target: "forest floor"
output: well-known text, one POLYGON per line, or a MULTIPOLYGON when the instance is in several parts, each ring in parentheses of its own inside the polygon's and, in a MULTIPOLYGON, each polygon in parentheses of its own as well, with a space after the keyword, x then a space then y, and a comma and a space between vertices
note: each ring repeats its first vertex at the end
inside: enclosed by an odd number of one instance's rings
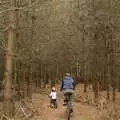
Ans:
MULTIPOLYGON (((65 113, 65 108, 67 107, 63 106, 63 98, 61 93, 59 91, 57 97, 58 108, 56 109, 51 109, 49 106, 49 100, 48 95, 42 94, 37 93, 33 94, 33 100, 32 98, 33 104, 37 107, 39 114, 40 118, 36 118, 36 120, 38 119, 41 120, 66 120, 65 113)), ((86 105, 88 104, 83 104, 79 102, 74 102, 74 112, 72 116, 72 119, 70 120, 100 120, 99 111, 98 113, 97 109, 91 106, 86 105)))
MULTIPOLYGON (((50 101, 49 97, 48 96, 50 92, 50 88, 46 89, 39 89, 34 92, 32 98, 32 103, 31 105, 31 101, 24 101, 23 103, 15 102, 17 106, 16 107, 17 112, 16 113, 16 119, 14 120, 67 120, 65 116, 65 111, 66 107, 64 106, 63 105, 63 96, 61 92, 59 92, 59 87, 56 88, 58 88, 57 93, 57 98, 58 108, 56 109, 51 109, 49 105, 50 101), (19 111, 18 109, 19 107, 19 111)), ((93 101, 93 94, 92 89, 93 88, 89 87, 87 93, 84 93, 83 90, 83 85, 78 85, 75 91, 74 101, 73 105, 74 109, 74 112, 72 116, 71 120, 109 120, 112 118, 117 118, 112 120, 120 120, 120 92, 117 92, 116 95, 116 106, 114 106, 113 102, 111 100, 109 104, 108 104, 109 106, 104 110, 100 111, 95 104, 94 105, 91 101, 93 101), (86 99, 87 98, 88 101, 87 102, 86 99), (90 103, 88 102, 90 100, 90 103), (117 105, 117 108, 114 108, 116 107, 117 105), (106 117, 107 115, 107 119, 106 117)), ((103 95, 106 96, 106 92, 102 92, 103 95)), ((112 93, 110 93, 111 98, 112 100, 112 93)), ((1 101, 1 107, 3 103, 1 101)), ((2 108, 0 113, 1 115, 2 110, 2 108)))
MULTIPOLYGON (((34 98, 33 103, 36 104, 39 109, 40 116, 40 120, 65 120, 65 108, 62 104, 63 102, 61 98, 58 98, 58 108, 56 109, 51 109, 49 106, 49 100, 47 96, 43 95, 42 96, 38 94, 34 94, 34 98)), ((82 103, 76 103, 78 102, 74 103, 74 113, 72 117, 72 120, 97 120, 101 119, 99 117, 99 115, 96 109, 90 106, 81 104, 82 103)))

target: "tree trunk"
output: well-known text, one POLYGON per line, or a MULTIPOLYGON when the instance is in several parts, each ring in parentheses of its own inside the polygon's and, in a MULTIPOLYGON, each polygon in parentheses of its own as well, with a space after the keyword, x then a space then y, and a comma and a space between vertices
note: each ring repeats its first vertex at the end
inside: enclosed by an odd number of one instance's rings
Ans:
POLYGON ((27 96, 29 99, 32 99, 32 64, 30 64, 29 67, 28 73, 29 71, 28 83, 27 96))
POLYGON ((93 81, 93 85, 94 95, 94 99, 97 100, 98 96, 98 91, 99 93, 98 88, 98 79, 95 77, 93 81))
MULTIPOLYGON (((7 46, 5 52, 5 65, 4 80, 4 110, 5 114, 9 116, 11 118, 13 117, 14 113, 14 106, 12 96, 12 61, 13 45, 15 33, 14 28, 15 30, 15 11, 11 10, 10 10, 8 14, 8 19, 9 21, 7 29, 8 38, 7 39, 7 46)), ((14 0, 11 0, 10 3, 10 9, 13 9, 14 5, 15 5, 14 2, 15 4, 14 0)))
POLYGON ((120 92, 120 75, 119 77, 119 83, 118 88, 118 92, 120 92))
POLYGON ((107 99, 109 100, 110 99, 109 88, 109 83, 107 86, 107 99))
POLYGON ((85 63, 84 68, 84 72, 85 70, 84 74, 85 78, 84 76, 84 92, 87 92, 87 88, 88 84, 87 73, 86 75, 87 71, 87 67, 85 63))
POLYGON ((88 92, 87 91, 87 87, 86 80, 84 80, 84 93, 88 92))
POLYGON ((95 87, 94 96, 95 94, 95 99, 99 98, 98 97, 98 82, 96 82, 95 87))
POLYGON ((116 91, 114 90, 116 90, 114 86, 113 88, 113 102, 115 102, 116 96, 116 91))

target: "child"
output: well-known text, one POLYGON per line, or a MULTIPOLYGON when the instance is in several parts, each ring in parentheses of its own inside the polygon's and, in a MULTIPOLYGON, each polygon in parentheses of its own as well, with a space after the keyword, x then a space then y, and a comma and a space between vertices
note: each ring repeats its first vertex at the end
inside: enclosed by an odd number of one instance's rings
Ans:
POLYGON ((57 88, 53 87, 52 88, 50 95, 49 95, 51 99, 50 104, 51 102, 51 107, 57 108, 57 104, 56 100, 57 96, 56 93, 56 89, 57 88))

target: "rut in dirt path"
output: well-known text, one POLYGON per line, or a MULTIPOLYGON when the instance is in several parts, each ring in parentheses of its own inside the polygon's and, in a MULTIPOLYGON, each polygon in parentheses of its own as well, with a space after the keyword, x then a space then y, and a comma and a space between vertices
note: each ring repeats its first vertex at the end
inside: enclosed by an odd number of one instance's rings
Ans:
MULTIPOLYGON (((41 113, 40 111, 41 115, 41 120, 66 120, 65 115, 65 106, 62 105, 63 101, 62 102, 62 97, 59 96, 57 99, 58 104, 58 108, 56 109, 55 110, 50 108, 49 105, 49 99, 47 95, 44 95, 38 94, 34 96, 33 102, 37 104, 35 105, 38 105, 40 109, 41 113)), ((83 105, 82 103, 74 102, 74 113, 71 119, 72 120, 100 120, 99 115, 96 109, 92 107, 87 105, 83 105)))

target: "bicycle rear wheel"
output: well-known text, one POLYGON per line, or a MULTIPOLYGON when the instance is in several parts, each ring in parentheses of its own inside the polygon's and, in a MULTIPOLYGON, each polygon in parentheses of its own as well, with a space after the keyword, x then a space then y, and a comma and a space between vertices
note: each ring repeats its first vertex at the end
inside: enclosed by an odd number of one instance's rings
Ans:
POLYGON ((70 110, 69 101, 67 104, 66 112, 66 116, 67 120, 70 120, 70 110))
POLYGON ((70 95, 68 98, 66 111, 67 119, 68 120, 70 120, 71 114, 71 106, 70 95))

